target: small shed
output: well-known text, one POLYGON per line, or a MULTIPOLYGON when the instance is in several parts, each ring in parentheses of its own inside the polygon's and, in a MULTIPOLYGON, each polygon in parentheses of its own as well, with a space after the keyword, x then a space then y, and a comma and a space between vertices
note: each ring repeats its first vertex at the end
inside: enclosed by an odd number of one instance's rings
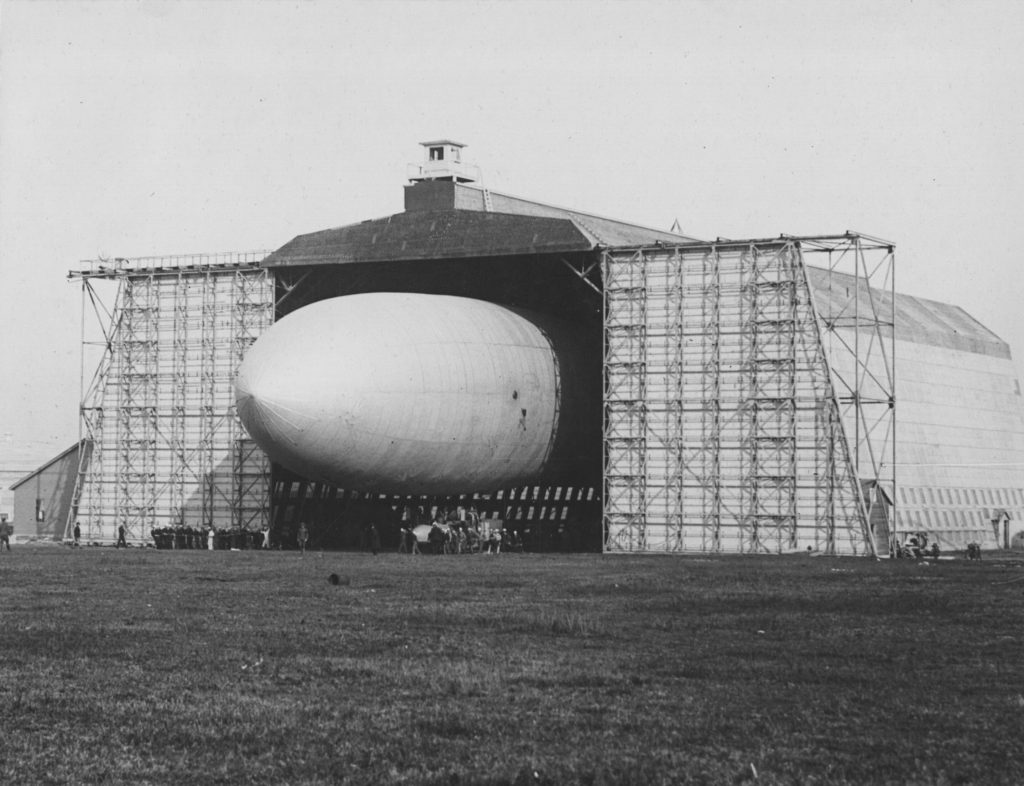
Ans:
POLYGON ((14 537, 60 541, 64 538, 66 526, 73 499, 75 485, 82 451, 88 451, 87 442, 83 440, 76 443, 15 483, 10 488, 14 493, 14 537))

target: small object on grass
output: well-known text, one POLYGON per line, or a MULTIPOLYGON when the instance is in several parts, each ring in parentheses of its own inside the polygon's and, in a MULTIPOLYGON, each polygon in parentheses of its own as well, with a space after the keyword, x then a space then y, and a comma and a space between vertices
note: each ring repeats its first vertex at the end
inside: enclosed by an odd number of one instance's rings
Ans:
POLYGON ((351 582, 351 579, 347 577, 340 577, 337 573, 333 573, 328 576, 328 581, 330 584, 335 586, 342 585, 348 586, 351 582))

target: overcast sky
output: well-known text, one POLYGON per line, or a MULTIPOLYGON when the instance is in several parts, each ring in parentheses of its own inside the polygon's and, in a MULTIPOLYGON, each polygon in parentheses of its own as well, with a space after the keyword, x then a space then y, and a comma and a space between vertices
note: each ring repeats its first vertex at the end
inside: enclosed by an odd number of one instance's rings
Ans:
POLYGON ((1012 2, 487 2, 0 2, 0 371, 0 469, 31 469, 78 438, 80 289, 65 276, 83 258, 277 248, 295 235, 401 211, 406 164, 420 160, 419 141, 446 136, 469 144, 465 158, 481 166, 487 186, 497 190, 667 229, 677 217, 685 233, 703 238, 835 233, 853 229, 896 242, 898 290, 963 306, 1024 356, 1023 274, 1017 260, 1024 179, 1024 3, 1012 2))

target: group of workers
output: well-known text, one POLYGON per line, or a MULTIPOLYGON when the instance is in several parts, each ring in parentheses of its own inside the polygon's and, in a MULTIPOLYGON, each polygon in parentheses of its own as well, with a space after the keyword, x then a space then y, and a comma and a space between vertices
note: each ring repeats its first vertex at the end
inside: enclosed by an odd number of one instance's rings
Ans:
POLYGON ((895 549, 895 558, 920 559, 928 557, 934 559, 938 559, 940 555, 940 550, 937 542, 933 540, 930 546, 928 537, 926 533, 920 532, 911 535, 904 544, 897 543, 895 549))
POLYGON ((507 532, 497 527, 489 527, 481 531, 478 526, 473 526, 465 521, 455 521, 447 522, 438 517, 429 525, 422 525, 418 527, 404 526, 400 528, 399 553, 419 554, 424 552, 438 554, 460 554, 477 553, 500 554, 503 547, 509 551, 522 551, 522 542, 517 531, 507 532))

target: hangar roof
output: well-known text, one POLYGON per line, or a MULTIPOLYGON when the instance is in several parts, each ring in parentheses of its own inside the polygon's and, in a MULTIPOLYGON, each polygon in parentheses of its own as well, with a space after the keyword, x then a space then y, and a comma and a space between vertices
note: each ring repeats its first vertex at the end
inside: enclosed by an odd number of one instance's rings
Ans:
POLYGON ((593 249, 595 244, 569 220, 461 210, 439 210, 400 213, 383 218, 298 236, 265 259, 263 265, 267 267, 364 262, 458 258, 586 251, 593 249))
MULTIPOLYGON (((896 292, 896 336, 899 340, 944 347, 1004 358, 1011 358, 1009 346, 994 333, 958 306, 896 292)), ((853 307, 846 291, 855 284, 854 276, 807 265, 808 279, 814 291, 817 307, 820 313, 836 313, 845 310, 848 315, 853 307)), ((872 288, 871 297, 880 314, 892 313, 891 294, 884 289, 872 288)), ((861 313, 868 314, 871 308, 862 279, 859 295, 861 313)))
POLYGON ((406 187, 406 212, 298 236, 267 257, 262 264, 267 267, 387 261, 506 256, 589 251, 601 247, 689 242, 694 238, 489 191, 468 184, 439 181, 425 181, 406 187))
MULTIPOLYGON (((277 267, 372 262, 456 259, 587 252, 600 248, 669 245, 698 241, 690 237, 490 191, 475 185, 443 181, 422 181, 406 187, 404 213, 297 236, 263 260, 262 266, 277 267)), ((897 293, 897 332, 899 339, 1010 358, 1009 345, 958 306, 897 293)), ((808 266, 809 276, 821 312, 838 311, 851 301, 835 287, 847 288, 855 282, 853 277, 808 266)), ((882 313, 890 311, 889 292, 874 289, 871 294, 882 313)), ((869 308, 866 292, 861 293, 862 308, 869 308)))

